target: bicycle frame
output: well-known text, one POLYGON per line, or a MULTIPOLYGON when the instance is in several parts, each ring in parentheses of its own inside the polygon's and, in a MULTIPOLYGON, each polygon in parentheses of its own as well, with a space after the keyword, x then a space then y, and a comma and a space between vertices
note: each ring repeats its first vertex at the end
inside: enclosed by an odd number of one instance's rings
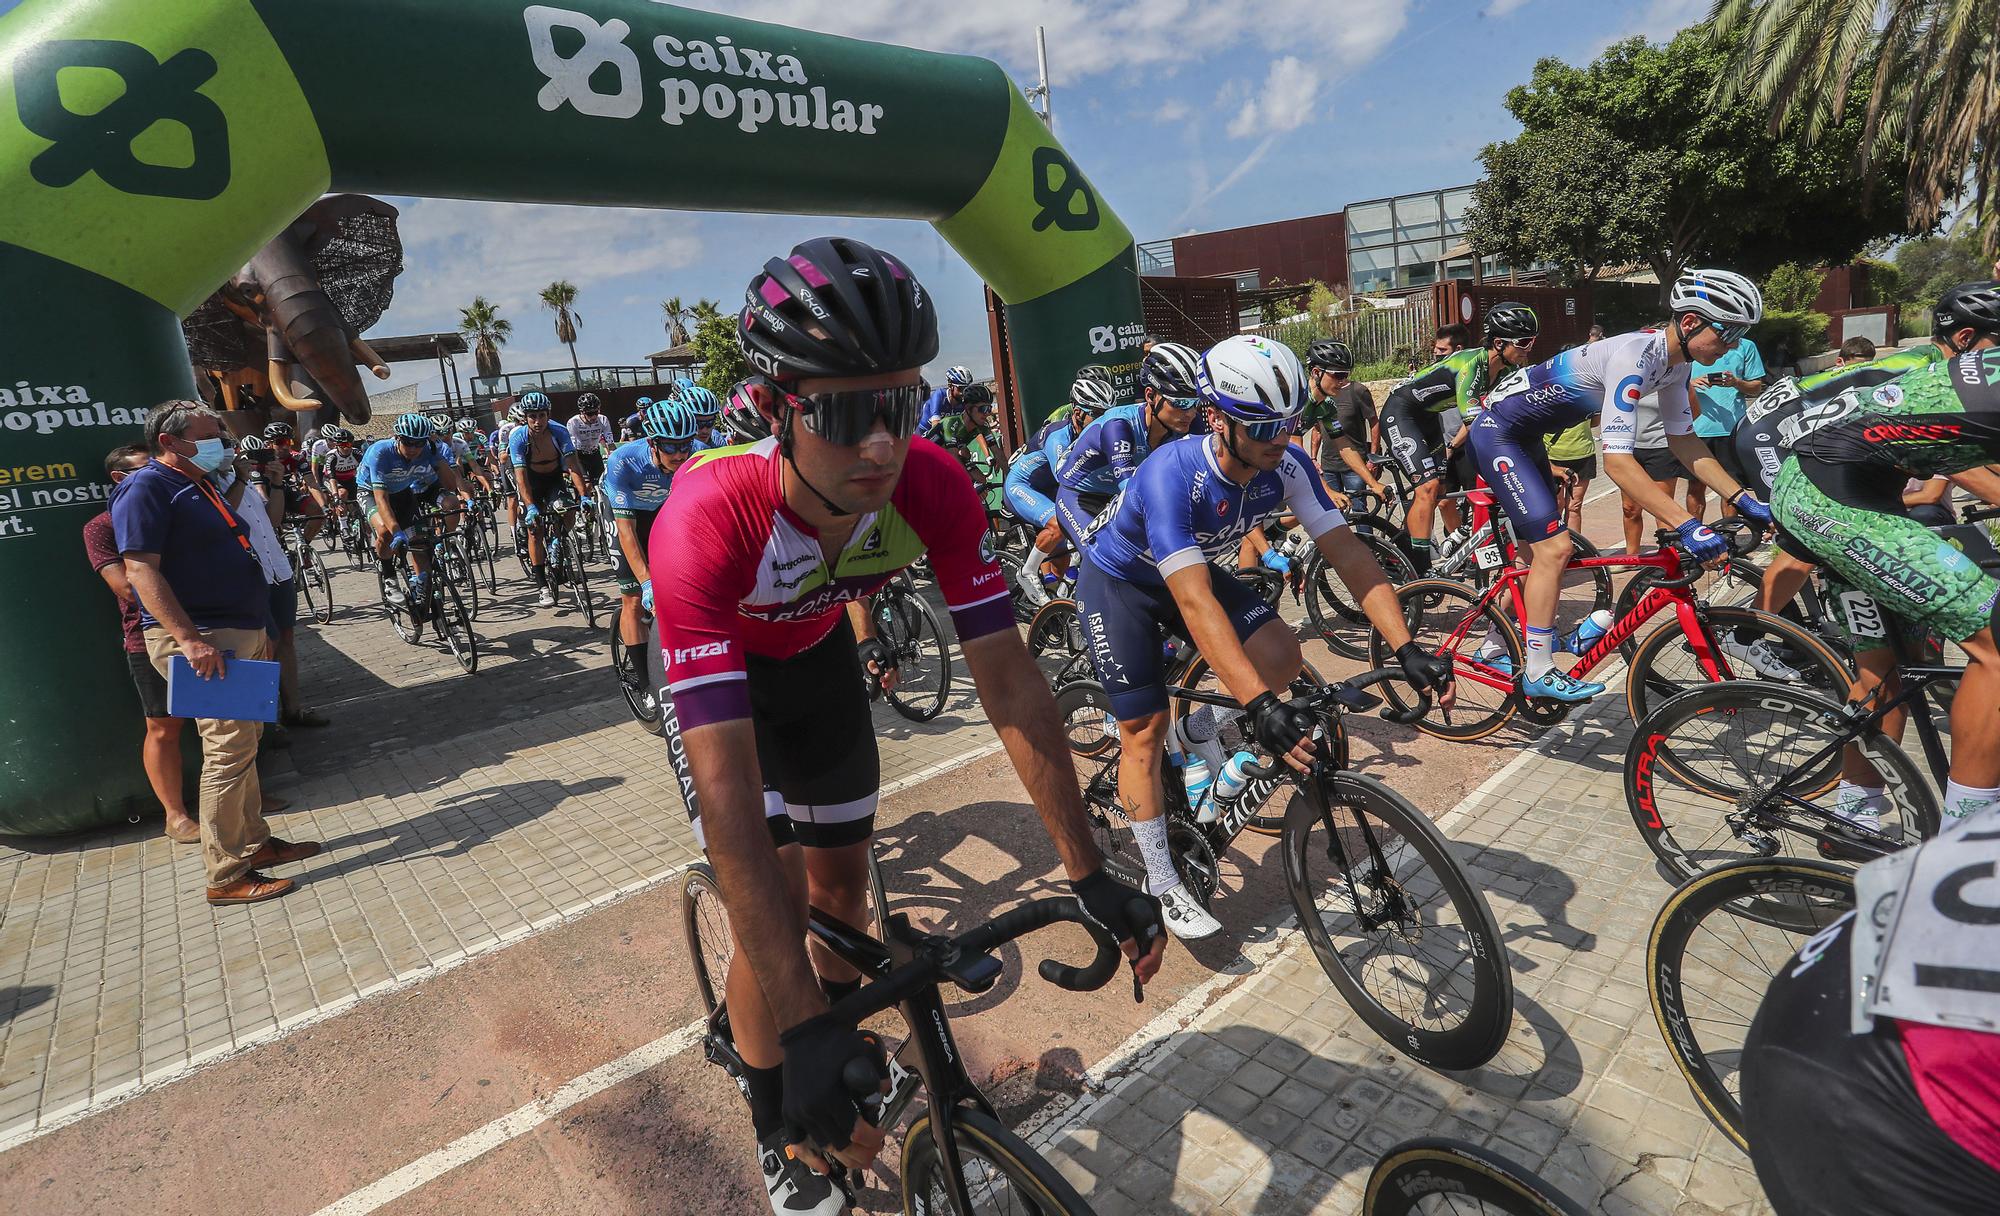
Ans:
POLYGON ((1942 788, 1949 772, 1949 762, 1926 689, 1934 684, 1962 680, 1966 669, 1937 665, 1913 665, 1898 667, 1903 689, 1895 696, 1870 709, 1864 709, 1866 702, 1848 701, 1840 707, 1847 721, 1837 737, 1796 766, 1768 791, 1747 805, 1746 809, 1757 811, 1769 809, 1774 799, 1784 797, 1789 803, 1810 804, 1782 792, 1795 779, 1841 754, 1849 744, 1872 731, 1878 731, 1886 716, 1914 702, 1921 702, 1922 712, 1911 715, 1934 781, 1942 788))

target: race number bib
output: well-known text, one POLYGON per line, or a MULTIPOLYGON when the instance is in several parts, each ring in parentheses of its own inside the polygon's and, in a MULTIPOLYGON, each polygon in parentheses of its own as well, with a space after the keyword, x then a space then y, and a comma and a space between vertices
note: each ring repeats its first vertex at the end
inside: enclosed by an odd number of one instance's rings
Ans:
POLYGON ((1838 596, 1849 633, 1858 638, 1882 638, 1888 635, 1883 612, 1875 599, 1864 592, 1856 591, 1845 591, 1838 596))
POLYGON ((1859 389, 1848 389, 1828 400, 1806 407, 1797 417, 1785 420, 1778 426, 1781 445, 1788 450, 1796 446, 1799 439, 1817 430, 1841 421, 1860 406, 1862 398, 1859 389))
POLYGON ((1503 563, 1503 556, 1500 547, 1496 544, 1490 542, 1477 548, 1474 553, 1476 565, 1483 570, 1491 570, 1499 568, 1503 563))
POLYGON ((1744 422, 1757 422, 1799 399, 1802 395, 1797 379, 1792 377, 1785 377, 1772 384, 1761 394, 1749 403, 1744 416, 1744 422))
MULTIPOLYGON (((1858 921, 1866 919, 1883 926, 1871 976, 1857 975, 1857 1016, 1888 1017, 1951 1028, 2000 1033, 2000 807, 1947 826, 1943 835, 1914 850, 1869 863, 1857 875, 1858 921)), ((1855 953, 1857 974, 1869 958, 1858 947, 1855 953)))
POLYGON ((1492 386, 1485 398, 1488 401, 1495 401, 1527 391, 1530 385, 1527 369, 1523 368, 1512 371, 1492 386))

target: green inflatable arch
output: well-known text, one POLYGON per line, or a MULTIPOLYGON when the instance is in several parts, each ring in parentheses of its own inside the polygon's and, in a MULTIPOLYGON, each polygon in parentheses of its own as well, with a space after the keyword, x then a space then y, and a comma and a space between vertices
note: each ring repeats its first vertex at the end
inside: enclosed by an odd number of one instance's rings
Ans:
POLYGON ((563 5, 427 0, 30 0, 0 20, 0 280, 9 303, 0 339, 0 628, 7 642, 0 684, 0 834, 48 834, 122 820, 152 801, 137 761, 137 706, 118 654, 111 599, 82 558, 78 530, 106 499, 102 455, 133 435, 152 403, 194 391, 178 320, 327 190, 712 210, 834 213, 929 220, 1003 299, 1025 401, 1056 402, 1080 363, 1131 364, 1141 319, 1132 238, 993 62, 873 44, 636 0, 569 0, 563 5))

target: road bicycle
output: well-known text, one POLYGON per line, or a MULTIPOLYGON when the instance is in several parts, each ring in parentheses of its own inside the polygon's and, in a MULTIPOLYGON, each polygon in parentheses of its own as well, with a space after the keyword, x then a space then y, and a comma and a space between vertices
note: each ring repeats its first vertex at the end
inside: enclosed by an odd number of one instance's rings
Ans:
POLYGON ((1586 1216, 1585 1209, 1524 1167, 1492 1151, 1447 1137, 1422 1137, 1394 1146, 1377 1161, 1367 1181, 1360 1216, 1586 1216))
MULTIPOLYGON (((1080 968, 1045 959, 1037 970, 1046 981, 1076 992, 1099 989, 1117 973, 1123 957, 1107 931, 1087 917, 1073 897, 1043 898, 1013 908, 954 938, 921 932, 901 912, 884 916, 878 892, 879 940, 813 908, 808 927, 810 937, 860 971, 865 986, 834 1004, 830 1013, 852 1025, 894 1008, 908 1032, 882 1070, 865 1060, 850 1061, 844 1078, 858 1098, 876 1095, 884 1071, 890 1082, 890 1094, 871 1103, 870 1120, 885 1128, 897 1126, 921 1096, 925 1099, 900 1138, 903 1212, 917 1216, 1012 1211, 1085 1216, 1093 1210, 1060 1173, 1007 1127, 967 1073, 940 990, 947 981, 975 995, 991 990, 1004 970, 996 949, 1037 929, 1068 921, 1086 929, 1096 949, 1090 964, 1080 968)), ((683 925, 707 1017, 703 1043, 706 1056, 742 1087, 745 1067, 735 1047, 722 982, 735 950, 726 907, 711 867, 703 861, 689 868, 682 881, 683 925)), ((845 1172, 836 1167, 834 1179, 846 1188, 845 1172)))
MULTIPOLYGON (((1650 633, 1629 662, 1626 697, 1633 720, 1642 719, 1651 705, 1694 683, 1733 680, 1740 674, 1720 642, 1726 630, 1740 647, 1767 639, 1776 650, 1797 660, 1790 682, 1823 694, 1848 687, 1848 670, 1840 654, 1798 624, 1753 609, 1708 605, 1689 589, 1701 568, 1672 530, 1660 530, 1657 552, 1578 559, 1588 569, 1600 571, 1623 568, 1654 571, 1658 577, 1595 641, 1585 645, 1570 672, 1585 679, 1660 612, 1672 609, 1674 620, 1650 633)), ((1522 695, 1525 566, 1504 565, 1485 589, 1476 593, 1449 579, 1420 579, 1397 589, 1410 633, 1429 650, 1452 661, 1458 691, 1455 710, 1419 721, 1418 728, 1442 738, 1473 741, 1495 733, 1520 713, 1540 728, 1563 721, 1574 704, 1522 695)), ((1370 662, 1383 667, 1393 651, 1379 631, 1370 635, 1370 662)), ((1717 527, 1741 548, 1749 538, 1747 522, 1723 521, 1717 527)), ((1489 491, 1474 491, 1471 499, 1491 498, 1489 491)))
POLYGON ((516 531, 516 544, 527 569, 527 532, 529 527, 539 528, 543 537, 549 586, 559 597, 566 587, 574 605, 584 615, 586 626, 594 628, 598 622, 597 607, 590 592, 587 565, 578 539, 582 525, 578 502, 568 490, 557 490, 543 506, 536 525, 526 525, 516 531))
POLYGON ((497 535, 497 524, 493 517, 494 508, 491 499, 483 494, 476 494, 464 505, 458 541, 460 549, 475 571, 483 569, 486 590, 489 595, 497 592, 497 575, 495 559, 495 539, 497 535))
MULTIPOLYGON (((1371 623, 1339 575, 1325 561, 1323 556, 1308 540, 1300 576, 1309 621, 1314 631, 1333 652, 1349 659, 1366 659, 1371 623)), ((1401 585, 1416 579, 1416 571, 1407 552, 1398 539, 1398 527, 1380 515, 1352 511, 1345 516, 1356 537, 1367 547, 1391 583, 1401 585)))
MULTIPOLYGON (((653 648, 643 641, 635 651, 624 642, 622 627, 622 606, 611 611, 608 639, 611 659, 610 668, 633 717, 652 734, 662 734, 661 698, 654 685, 647 660, 653 648)), ((654 615, 642 608, 640 621, 642 638, 653 638, 654 615)))
POLYGON ((310 617, 322 626, 330 623, 333 612, 331 576, 305 539, 305 526, 312 518, 289 513, 283 520, 284 533, 283 542, 289 561, 294 583, 310 617))
POLYGON ((863 672, 871 700, 885 695, 897 712, 911 721, 922 722, 935 718, 947 702, 953 678, 951 658, 936 615, 927 601, 918 593, 907 570, 899 571, 871 597, 868 608, 878 639, 892 654, 899 677, 895 687, 884 692, 878 680, 863 672))
POLYGON ((1646 958, 1650 1000, 1657 1026, 1676 1065, 1709 1119, 1740 1148, 1747 1149, 1740 1092, 1742 1052, 1754 1017, 1774 975, 1800 950, 1802 942, 1843 920, 1856 906, 1852 872, 1826 862, 1781 857, 1738 860, 1698 874, 1678 887, 1662 907, 1649 934, 1646 958))
MULTIPOLYGON (((1426 1066, 1452 1070, 1478 1067, 1499 1051, 1512 1021, 1513 988, 1507 954, 1489 905, 1451 854, 1449 842, 1420 811, 1381 782, 1346 769, 1349 758, 1343 715, 1383 705, 1366 687, 1403 678, 1399 671, 1376 671, 1330 686, 1306 675, 1291 689, 1321 721, 1319 756, 1308 773, 1254 760, 1241 768, 1249 781, 1234 801, 1202 811, 1190 807, 1184 783, 1170 764, 1163 772, 1170 851, 1187 891, 1205 907, 1212 902, 1220 881, 1219 857, 1258 816, 1278 824, 1279 849, 1292 906, 1320 965, 1359 1017, 1388 1042, 1426 1066)), ((1117 794, 1117 743, 1114 725, 1104 737, 1110 700, 1095 681, 1079 681, 1058 694, 1058 707, 1074 737, 1094 729, 1105 744, 1093 750, 1098 768, 1086 781, 1085 798, 1108 867, 1133 883, 1145 881, 1145 865, 1117 794)), ((1240 707, 1228 693, 1195 687, 1200 679, 1172 684, 1168 691, 1183 719, 1206 709, 1223 722, 1225 746, 1262 755, 1245 736, 1240 707)), ((1429 708, 1421 695, 1412 708, 1383 710, 1391 721, 1411 721, 1429 708)))
POLYGON ((395 558, 389 574, 378 576, 378 591, 382 608, 396 634, 408 644, 420 642, 425 624, 432 623, 457 663, 468 675, 477 671, 478 645, 470 613, 458 584, 442 572, 455 565, 463 567, 463 557, 457 553, 455 540, 443 527, 442 513, 433 503, 425 503, 406 527, 407 545, 395 558), (429 556, 429 575, 419 578, 414 570, 418 555, 429 556))

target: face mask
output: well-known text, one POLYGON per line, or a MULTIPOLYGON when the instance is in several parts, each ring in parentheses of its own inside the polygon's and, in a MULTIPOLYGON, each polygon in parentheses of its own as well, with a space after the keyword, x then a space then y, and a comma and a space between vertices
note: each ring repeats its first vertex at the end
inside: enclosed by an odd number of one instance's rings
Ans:
POLYGON ((230 459, 229 449, 221 438, 210 438, 194 441, 196 450, 189 459, 206 473, 212 473, 227 464, 230 459))

